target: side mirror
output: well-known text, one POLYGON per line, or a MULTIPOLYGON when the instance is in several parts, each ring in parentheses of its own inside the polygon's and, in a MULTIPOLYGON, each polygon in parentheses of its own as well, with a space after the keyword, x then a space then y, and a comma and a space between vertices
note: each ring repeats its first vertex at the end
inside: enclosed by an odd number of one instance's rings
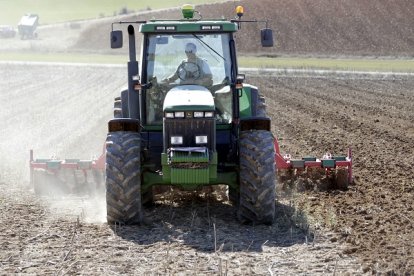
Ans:
POLYGON ((261 30, 261 41, 262 47, 273 47, 273 34, 272 29, 266 28, 261 30))
POLYGON ((243 83, 245 80, 245 75, 243 74, 237 74, 236 78, 236 82, 235 87, 237 89, 243 89, 243 83))
POLYGON ((111 48, 113 49, 122 48, 123 44, 123 34, 121 30, 114 30, 116 31, 111 31, 110 37, 111 41, 111 48))

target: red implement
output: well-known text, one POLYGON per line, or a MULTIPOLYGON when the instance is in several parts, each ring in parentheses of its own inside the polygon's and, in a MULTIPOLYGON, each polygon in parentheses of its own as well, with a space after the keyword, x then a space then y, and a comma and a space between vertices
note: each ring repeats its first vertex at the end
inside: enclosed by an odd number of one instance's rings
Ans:
POLYGON ((352 164, 352 151, 349 147, 347 156, 334 156, 330 153, 326 153, 323 157, 319 159, 314 157, 307 157, 300 159, 293 159, 290 154, 281 155, 280 151, 279 144, 276 138, 274 140, 275 155, 276 167, 279 172, 286 170, 292 172, 302 172, 308 170, 308 168, 319 168, 325 171, 326 175, 332 175, 337 174, 338 171, 346 171, 346 179, 341 181, 347 183, 341 183, 340 187, 345 188, 350 184, 353 183, 352 164))
POLYGON ((56 158, 42 159, 34 159, 33 150, 30 150, 30 182, 32 186, 37 194, 46 195, 52 192, 61 193, 89 193, 104 189, 103 188, 104 182, 105 160, 105 155, 103 152, 98 158, 94 158, 90 160, 70 159, 66 159, 60 160, 56 158))

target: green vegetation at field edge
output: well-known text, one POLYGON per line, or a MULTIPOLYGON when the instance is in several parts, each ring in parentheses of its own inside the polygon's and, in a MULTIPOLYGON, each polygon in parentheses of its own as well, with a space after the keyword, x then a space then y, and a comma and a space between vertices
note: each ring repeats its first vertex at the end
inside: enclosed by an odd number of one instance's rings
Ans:
POLYGON ((376 71, 405 72, 414 72, 414 59, 370 58, 320 58, 298 57, 278 57, 274 58, 262 57, 243 56, 239 58, 239 63, 241 67, 264 68, 295 68, 316 69, 339 70, 368 71, 376 71))
MULTIPOLYGON (((339 59, 331 58, 284 57, 271 58, 265 57, 241 56, 238 63, 240 67, 257 68, 278 68, 285 69, 289 68, 310 69, 343 70, 366 71, 378 71, 382 72, 386 71, 395 72, 414 72, 414 59, 391 59, 385 58, 381 59, 359 58, 361 59, 351 58, 343 58, 339 59)), ((5 61, 26 61, 49 62, 63 62, 86 63, 111 64, 126 64, 128 55, 110 55, 88 54, 64 53, 49 53, 13 52, 0 52, 0 60, 5 61)))

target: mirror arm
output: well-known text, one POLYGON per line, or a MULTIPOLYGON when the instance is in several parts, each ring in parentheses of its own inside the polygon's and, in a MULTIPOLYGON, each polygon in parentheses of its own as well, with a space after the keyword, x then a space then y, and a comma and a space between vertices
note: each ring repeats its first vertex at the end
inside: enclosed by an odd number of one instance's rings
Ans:
POLYGON ((112 31, 113 29, 113 25, 116 24, 121 24, 119 25, 126 24, 144 24, 148 22, 146 21, 120 21, 118 22, 113 22, 112 25, 112 31))
POLYGON ((268 24, 269 20, 245 20, 235 19, 231 19, 230 22, 235 23, 266 23, 266 28, 268 28, 268 24))

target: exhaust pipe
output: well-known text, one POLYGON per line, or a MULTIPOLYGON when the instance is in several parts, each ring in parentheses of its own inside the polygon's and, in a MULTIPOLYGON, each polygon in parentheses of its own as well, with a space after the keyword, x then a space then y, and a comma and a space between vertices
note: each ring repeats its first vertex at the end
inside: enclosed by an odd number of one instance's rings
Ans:
POLYGON ((129 118, 136 119, 140 120, 139 95, 134 89, 135 84, 139 83, 138 75, 139 69, 138 63, 136 59, 135 31, 133 26, 129 24, 128 28, 129 40, 129 51, 128 74, 128 102, 129 118))

